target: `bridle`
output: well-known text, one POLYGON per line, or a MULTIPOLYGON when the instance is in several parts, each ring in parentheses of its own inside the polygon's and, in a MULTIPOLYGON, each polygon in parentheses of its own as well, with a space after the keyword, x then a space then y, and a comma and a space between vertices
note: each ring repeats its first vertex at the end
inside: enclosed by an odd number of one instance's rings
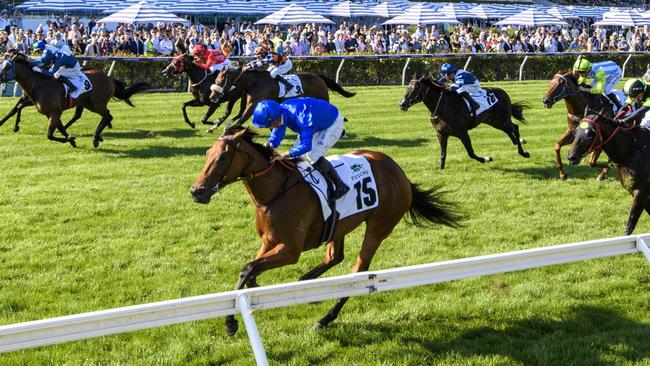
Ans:
POLYGON ((635 124, 626 129, 622 125, 618 124, 614 130, 606 140, 603 139, 603 135, 600 127, 600 123, 598 122, 598 118, 607 118, 599 114, 598 113, 595 118, 584 117, 581 121, 588 122, 596 127, 596 139, 595 137, 585 154, 589 154, 594 151, 601 149, 606 145, 621 131, 626 132, 632 130, 635 126, 635 124), (602 142, 596 146, 596 142, 599 140, 602 142))
POLYGON ((567 87, 569 82, 568 78, 565 75, 557 73, 559 74, 555 74, 553 79, 558 78, 562 79, 564 81, 561 88, 557 94, 553 97, 552 103, 554 104, 560 100, 564 99, 567 97, 577 95, 577 91, 572 93, 567 92, 567 87))

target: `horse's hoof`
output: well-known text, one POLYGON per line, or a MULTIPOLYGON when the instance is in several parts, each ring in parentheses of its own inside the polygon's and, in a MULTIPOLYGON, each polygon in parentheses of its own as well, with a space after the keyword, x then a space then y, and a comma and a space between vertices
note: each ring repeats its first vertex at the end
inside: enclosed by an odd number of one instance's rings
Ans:
POLYGON ((194 129, 195 127, 195 123, 192 122, 188 122, 188 125, 192 128, 194 129))
POLYGON ((561 180, 564 181, 568 179, 568 174, 564 173, 566 174, 561 174, 560 177, 561 180))
POLYGON ((327 324, 324 324, 319 321, 318 321, 314 323, 313 328, 314 331, 319 331, 327 327, 327 324))
POLYGON ((599 174, 596 179, 598 180, 596 181, 604 181, 606 179, 606 175, 602 174, 599 174))
POLYGON ((96 148, 99 146, 100 140, 96 139, 94 139, 93 142, 93 147, 96 148))
POLYGON ((202 121, 202 124, 205 125, 213 125, 213 123, 209 121, 202 121))
POLYGON ((68 138, 68 142, 70 143, 72 147, 76 148, 77 146, 76 142, 76 138, 75 136, 71 136, 68 138))
POLYGON ((229 319, 226 319, 225 330, 226 335, 229 336, 233 336, 237 333, 238 329, 238 322, 236 319, 232 319, 232 321, 229 321, 229 319))
POLYGON ((520 138, 520 144, 525 145, 523 144, 527 144, 527 140, 526 140, 522 138, 520 138))
POLYGON ((20 128, 16 126, 16 127, 13 128, 13 131, 14 133, 19 132, 20 128))
POLYGON ((521 153, 521 156, 525 158, 529 158, 530 157, 530 153, 524 151, 524 152, 521 153))
POLYGON ((484 158, 484 162, 486 163, 491 162, 494 160, 491 157, 487 156, 485 157, 484 158))

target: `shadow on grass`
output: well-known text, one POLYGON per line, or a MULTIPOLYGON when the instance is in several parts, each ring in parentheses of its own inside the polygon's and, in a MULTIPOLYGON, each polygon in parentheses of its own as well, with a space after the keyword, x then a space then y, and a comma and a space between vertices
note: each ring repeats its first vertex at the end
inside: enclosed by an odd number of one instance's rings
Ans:
POLYGON ((180 156, 204 156, 207 149, 207 147, 184 147, 162 146, 147 146, 146 148, 138 149, 126 149, 124 150, 100 148, 96 151, 104 153, 113 154, 111 157, 122 158, 138 158, 142 159, 157 158, 162 158, 180 156))
POLYGON ((341 139, 336 143, 335 147, 338 148, 363 149, 373 148, 387 146, 412 147, 418 147, 426 144, 431 140, 423 138, 401 139, 387 139, 371 136, 364 136, 360 138, 356 138, 350 133, 351 138, 345 139, 341 139))
MULTIPOLYGON (((428 325, 419 320, 417 325, 410 326, 407 322, 372 324, 374 323, 336 323, 322 332, 323 337, 344 347, 357 347, 362 349, 370 345, 383 343, 388 339, 400 338, 400 342, 407 345, 404 349, 417 359, 432 361, 452 355, 459 355, 463 357, 479 357, 500 356, 524 365, 578 365, 603 366, 611 364, 615 358, 616 362, 633 363, 646 359, 650 351, 650 342, 646 341, 650 333, 650 326, 628 318, 612 309, 596 306, 580 306, 573 308, 563 319, 551 319, 537 316, 525 319, 514 319, 500 323, 497 327, 484 326, 463 330, 452 338, 437 337, 430 333, 418 333, 413 331, 429 326, 436 327, 436 323, 428 325)), ((443 324, 444 327, 452 329, 459 325, 443 324)))
POLYGON ((121 131, 105 130, 103 136, 108 139, 115 138, 126 138, 141 139, 161 137, 166 137, 181 138, 198 136, 201 130, 188 128, 185 129, 181 128, 169 130, 129 130, 121 131))
MULTIPOLYGON (((546 180, 559 180, 559 171, 552 163, 547 166, 510 167, 498 166, 494 168, 506 173, 512 173, 525 175, 535 179, 546 180)), ((576 166, 565 164, 564 169, 568 176, 568 179, 595 180, 597 176, 602 170, 602 168, 592 168, 585 164, 583 164, 576 166)), ((616 169, 613 167, 607 175, 607 179, 611 179, 616 180, 616 169)))

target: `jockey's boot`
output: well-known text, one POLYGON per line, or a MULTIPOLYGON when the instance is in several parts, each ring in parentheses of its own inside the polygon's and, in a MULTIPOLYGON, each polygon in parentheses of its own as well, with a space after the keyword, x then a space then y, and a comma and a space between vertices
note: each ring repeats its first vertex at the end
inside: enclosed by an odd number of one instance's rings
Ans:
POLYGON ((286 92, 284 93, 288 93, 293 87, 293 85, 288 81, 280 75, 276 75, 275 78, 275 80, 285 85, 286 89, 286 92))
POLYGON ((68 78, 63 76, 59 76, 58 80, 59 80, 69 87, 68 94, 69 95, 71 95, 74 91, 78 90, 77 89, 74 85, 68 78))
POLYGON ((330 199, 333 200, 337 200, 345 195, 350 189, 342 180, 336 171, 336 170, 331 164, 325 157, 320 157, 313 165, 314 168, 321 172, 325 178, 330 182, 332 182, 335 188, 330 199))
POLYGON ((617 110, 619 110, 623 107, 622 106, 616 94, 612 92, 613 93, 607 94, 607 96, 614 105, 616 106, 617 110))
POLYGON ((471 113, 472 118, 476 119, 477 115, 476 113, 480 106, 474 99, 467 91, 463 92, 459 94, 470 103, 470 107, 471 113))

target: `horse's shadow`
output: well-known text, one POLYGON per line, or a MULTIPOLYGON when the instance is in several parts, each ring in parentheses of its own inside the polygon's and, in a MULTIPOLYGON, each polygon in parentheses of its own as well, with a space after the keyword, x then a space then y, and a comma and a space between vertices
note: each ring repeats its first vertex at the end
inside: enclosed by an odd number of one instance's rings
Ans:
POLYGON ((360 149, 389 146, 410 147, 418 147, 429 143, 430 139, 422 138, 396 139, 388 139, 372 136, 366 136, 358 138, 354 135, 349 135, 349 138, 345 139, 339 139, 335 146, 337 148, 347 148, 360 149))
POLYGON ((405 334, 400 340, 404 350, 409 350, 416 358, 429 360, 438 359, 447 355, 458 355, 471 358, 491 356, 500 356, 504 359, 516 360, 516 364, 531 365, 588 365, 592 366, 609 365, 613 355, 620 361, 632 363, 645 359, 650 352, 650 343, 646 341, 650 333, 650 325, 638 322, 610 309, 597 306, 582 305, 574 308, 560 320, 538 316, 532 318, 507 320, 497 327, 483 326, 468 329, 449 339, 437 336, 435 332, 412 334, 409 330, 423 328, 422 320, 411 320, 418 325, 409 326, 409 321, 373 323, 362 323, 358 322, 338 323, 323 332, 322 336, 345 347, 365 348, 376 343, 386 342, 386 334, 394 337, 405 334))
MULTIPOLYGON (((519 174, 528 176, 540 180, 559 180, 558 170, 551 162, 548 165, 542 166, 510 167, 502 166, 495 166, 496 169, 508 174, 519 174)), ((603 170, 600 168, 591 168, 586 163, 576 166, 572 165, 566 170, 569 179, 578 179, 585 180, 596 179, 597 175, 603 170)), ((616 179, 616 170, 612 169, 606 177, 616 179)))
POLYGON ((114 149, 102 148, 96 151, 113 155, 111 157, 122 158, 137 158, 142 159, 159 158, 163 158, 181 156, 204 156, 206 149, 205 147, 177 147, 161 145, 154 146, 150 146, 140 149, 135 148, 122 150, 118 149, 114 149))
POLYGON ((181 138, 192 137, 196 136, 200 133, 196 130, 186 128, 184 129, 160 130, 140 130, 142 129, 123 131, 110 131, 106 132, 107 136, 123 138, 141 139, 163 137, 181 138))

